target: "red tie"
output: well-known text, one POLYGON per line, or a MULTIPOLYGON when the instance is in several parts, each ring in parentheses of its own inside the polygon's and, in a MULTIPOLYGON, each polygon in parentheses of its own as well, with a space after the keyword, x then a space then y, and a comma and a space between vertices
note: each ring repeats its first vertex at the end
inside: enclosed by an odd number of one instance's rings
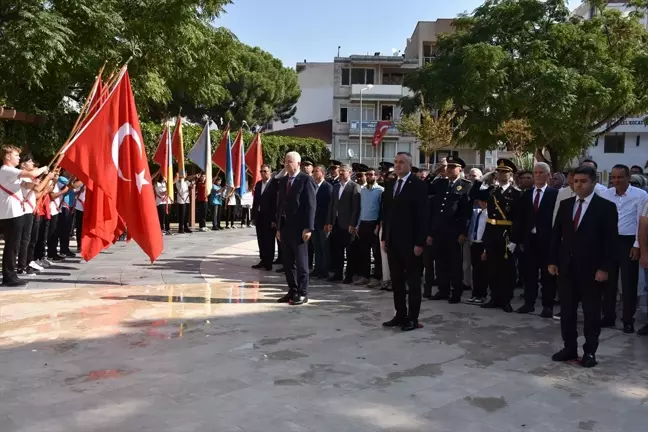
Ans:
POLYGON ((539 208, 540 199, 541 189, 536 189, 536 195, 534 201, 534 211, 537 212, 539 208))
POLYGON ((584 201, 583 199, 579 199, 578 202, 579 202, 577 210, 574 216, 574 221, 573 219, 574 225, 574 231, 577 231, 580 222, 582 210, 582 204, 584 201))
POLYGON ((294 177, 289 177, 287 182, 286 193, 287 194, 288 194, 291 188, 292 180, 293 182, 294 177))

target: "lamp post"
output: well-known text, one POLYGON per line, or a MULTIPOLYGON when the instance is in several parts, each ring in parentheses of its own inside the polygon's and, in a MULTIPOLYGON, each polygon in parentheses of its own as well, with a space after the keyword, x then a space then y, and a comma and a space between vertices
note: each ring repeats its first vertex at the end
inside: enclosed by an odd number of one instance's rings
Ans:
POLYGON ((363 121, 362 116, 363 95, 364 91, 371 89, 373 86, 372 84, 368 84, 367 87, 364 88, 360 90, 360 119, 359 148, 359 163, 363 162, 362 161, 362 147, 363 143, 362 138, 363 124, 362 126, 363 121))

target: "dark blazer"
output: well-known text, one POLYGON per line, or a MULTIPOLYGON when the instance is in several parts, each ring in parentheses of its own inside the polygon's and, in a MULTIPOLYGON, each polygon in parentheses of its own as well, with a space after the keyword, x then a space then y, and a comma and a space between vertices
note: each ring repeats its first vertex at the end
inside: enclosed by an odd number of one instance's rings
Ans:
POLYGON ((348 180, 340 197, 339 191, 342 184, 338 183, 333 186, 332 195, 329 206, 327 224, 331 225, 335 224, 337 219, 338 227, 346 230, 351 226, 357 227, 360 214, 360 196, 361 186, 350 180, 348 180))
POLYGON ((618 232, 617 224, 618 220, 618 213, 615 204, 594 194, 590 203, 585 213, 582 217, 577 232, 573 227, 573 213, 576 197, 569 198, 561 202, 552 232, 551 243, 551 251, 548 264, 557 265, 559 269, 559 275, 563 277, 569 274, 574 274, 586 281, 593 281, 596 271, 600 270, 609 272, 613 266, 615 250, 614 246, 618 232))
POLYGON ((255 221, 260 220, 274 220, 276 214, 277 192, 277 187, 278 179, 271 178, 266 186, 265 190, 261 194, 262 186, 262 181, 258 181, 255 185, 252 209, 252 217, 255 221))
POLYGON ((284 241, 285 234, 300 240, 303 230, 307 229, 313 231, 316 211, 316 186, 312 178, 303 172, 298 172, 295 177, 287 194, 288 174, 279 180, 277 186, 277 208, 275 220, 277 224, 277 228, 281 230, 282 236, 281 240, 284 241))
POLYGON ((523 244, 528 245, 531 241, 534 226, 536 230, 536 239, 542 242, 550 243, 553 219, 553 212, 558 194, 558 190, 547 186, 544 192, 537 213, 534 209, 534 202, 536 194, 536 188, 534 187, 524 191, 518 203, 518 216, 513 225, 512 232, 511 241, 517 244, 523 244))
POLYGON ((381 240, 385 241, 388 248, 393 248, 397 251, 408 256, 412 254, 414 246, 425 246, 428 232, 429 207, 428 202, 428 188, 425 182, 410 174, 399 195, 394 198, 394 193, 397 186, 397 181, 389 183, 382 195, 382 208, 383 224, 381 240))
POLYGON ((470 181, 463 179, 458 179, 451 185, 449 179, 445 178, 437 181, 434 185, 434 194, 430 202, 430 215, 429 234, 434 237, 440 235, 458 238, 462 234, 468 236, 468 225, 471 219, 472 213, 472 203, 469 195, 472 185, 470 181))
POLYGON ((331 199, 332 195, 333 187, 328 181, 323 181, 321 185, 317 188, 316 197, 317 206, 316 210, 315 221, 315 230, 322 230, 327 221, 328 216, 329 212, 329 206, 331 199))

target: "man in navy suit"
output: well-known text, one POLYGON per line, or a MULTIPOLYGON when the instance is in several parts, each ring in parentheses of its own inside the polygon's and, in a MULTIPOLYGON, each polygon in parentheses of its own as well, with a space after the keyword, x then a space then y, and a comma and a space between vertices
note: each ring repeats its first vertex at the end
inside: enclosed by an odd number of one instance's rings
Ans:
POLYGON ((265 164, 261 166, 260 174, 262 179, 256 183, 254 190, 254 196, 252 208, 252 217, 255 223, 257 238, 259 248, 260 262, 251 268, 259 269, 272 270, 272 264, 274 257, 274 247, 276 231, 272 224, 276 215, 276 187, 277 181, 272 179, 272 171, 269 165, 265 164))
POLYGON ((311 275, 312 277, 329 278, 329 260, 328 235, 324 230, 328 214, 328 209, 332 194, 333 188, 330 182, 325 181, 325 168, 321 165, 316 165, 313 170, 312 176, 316 186, 316 209, 314 230, 311 241, 314 247, 314 269, 311 275))
POLYGON ((300 171, 301 156, 295 151, 286 154, 284 161, 286 175, 279 180, 276 218, 277 238, 281 242, 283 262, 289 291, 286 295, 280 298, 277 302, 295 305, 300 305, 308 302, 309 267, 308 262, 308 242, 314 229, 316 208, 316 184, 310 176, 300 171))
POLYGON ((535 164, 533 174, 534 186, 524 191, 520 199, 518 208, 519 212, 518 217, 514 222, 511 234, 511 241, 519 247, 524 255, 523 264, 520 272, 523 277, 525 302, 516 312, 524 314, 534 312, 536 300, 538 296, 538 272, 541 276, 543 309, 540 316, 544 318, 553 318, 553 304, 556 293, 556 278, 548 273, 548 260, 553 218, 553 211, 558 195, 558 190, 547 185, 551 175, 549 166, 542 161, 535 164))

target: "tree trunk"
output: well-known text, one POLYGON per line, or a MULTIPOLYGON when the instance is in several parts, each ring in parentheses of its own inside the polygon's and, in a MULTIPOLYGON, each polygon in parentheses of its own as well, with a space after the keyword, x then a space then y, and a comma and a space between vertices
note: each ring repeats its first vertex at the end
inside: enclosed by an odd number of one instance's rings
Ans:
POLYGON ((547 146, 547 150, 551 159, 550 164, 553 173, 554 172, 562 172, 562 171, 564 167, 564 163, 561 159, 559 154, 550 146, 547 146))

